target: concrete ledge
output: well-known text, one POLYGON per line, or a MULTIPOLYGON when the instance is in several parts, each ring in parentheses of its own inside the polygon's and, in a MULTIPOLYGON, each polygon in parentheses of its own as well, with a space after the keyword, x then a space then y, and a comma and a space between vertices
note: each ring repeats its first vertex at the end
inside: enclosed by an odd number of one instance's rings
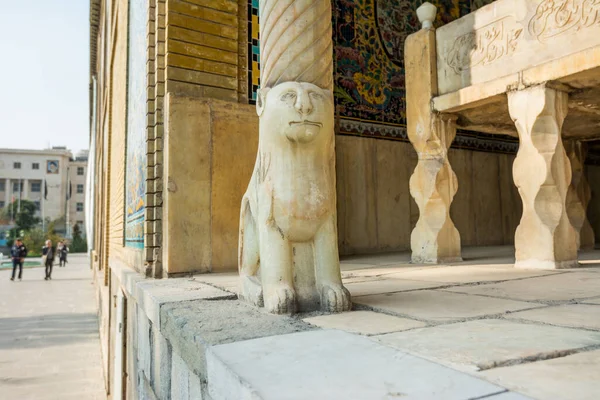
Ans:
MULTIPOLYGON (((324 330, 271 337, 213 347, 208 350, 208 393, 212 399, 229 400, 344 399, 348 400, 405 398, 418 399, 457 399, 490 398, 506 392, 504 388, 426 360, 381 345, 365 337, 334 330, 324 330)), ((516 395, 515 399, 523 399, 526 397, 516 395)))
POLYGON ((237 300, 198 300, 166 304, 161 307, 161 332, 170 343, 174 353, 179 354, 193 372, 206 381, 206 352, 211 346, 271 336, 317 329, 301 320, 288 317, 268 314, 237 300))
POLYGON ((111 270, 118 276, 122 289, 126 292, 127 296, 133 298, 142 309, 153 325, 160 326, 160 307, 167 303, 206 299, 214 300, 235 299, 236 295, 203 283, 191 278, 151 279, 146 278, 141 274, 119 262, 111 260, 111 270))

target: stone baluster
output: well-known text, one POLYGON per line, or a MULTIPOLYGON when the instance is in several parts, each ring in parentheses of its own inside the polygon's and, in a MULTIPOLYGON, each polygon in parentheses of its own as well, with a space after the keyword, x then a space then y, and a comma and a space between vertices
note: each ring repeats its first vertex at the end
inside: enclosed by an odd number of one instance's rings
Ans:
POLYGON ((541 85, 508 93, 509 112, 516 126, 519 135, 520 145, 513 167, 513 178, 523 201, 523 214, 515 235, 516 260, 515 267, 546 269, 569 268, 577 266, 577 243, 576 232, 568 217, 566 200, 571 180, 571 167, 561 139, 561 129, 568 110, 567 106, 568 94, 541 85))
POLYGON ((565 140, 564 144, 567 155, 570 161, 572 173, 572 178, 567 195, 566 205, 568 217, 576 232, 578 248, 585 250, 593 249, 595 240, 593 230, 587 216, 587 209, 591 196, 591 190, 585 174, 585 166, 584 164, 587 153, 587 147, 584 142, 573 140, 565 140))
POLYGON ((461 245, 460 236, 450 216, 450 207, 458 187, 456 176, 450 165, 448 158, 448 150, 456 134, 456 117, 452 115, 441 115, 432 111, 431 100, 437 93, 436 57, 435 30, 432 25, 436 12, 436 7, 426 2, 416 11, 423 28, 418 32, 409 36, 405 44, 406 87, 407 99, 407 130, 408 136, 418 155, 418 162, 410 181, 410 192, 419 207, 419 219, 411 235, 412 261, 420 263, 438 263, 461 261, 461 245))

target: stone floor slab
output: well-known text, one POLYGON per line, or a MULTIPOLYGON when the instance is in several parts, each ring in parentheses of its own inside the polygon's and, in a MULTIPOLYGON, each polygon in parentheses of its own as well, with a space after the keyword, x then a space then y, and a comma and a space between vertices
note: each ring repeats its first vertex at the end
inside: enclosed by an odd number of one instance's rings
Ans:
POLYGON ((600 305, 572 304, 567 305, 551 306, 550 307, 512 313, 506 316, 510 319, 521 319, 555 325, 579 328, 583 328, 600 330, 600 305))
POLYGON ((579 349, 590 346, 600 345, 600 332, 585 331, 545 325, 529 324, 496 319, 487 319, 451 324, 371 337, 384 344, 463 370, 476 370, 512 360, 518 360, 528 357, 568 350, 579 349))
POLYGON ((484 398, 486 399, 484 400, 534 400, 531 398, 518 393, 506 391, 504 392, 484 398))
POLYGON ((429 361, 381 345, 361 336, 333 330, 317 331, 270 337, 212 347, 208 352, 209 393, 213 399, 230 400, 257 398, 265 400, 334 399, 356 400, 373 399, 461 399, 476 398, 502 392, 503 388, 429 361))
POLYGON ((592 272, 567 272, 540 277, 494 284, 474 286, 449 288, 448 291, 475 294, 519 300, 534 301, 566 301, 576 299, 582 299, 600 295, 600 274, 592 272))
POLYGON ((239 274, 236 272, 229 272, 227 273, 216 273, 202 274, 194 275, 193 279, 199 282, 206 283, 229 292, 239 294, 240 292, 240 283, 239 274))
POLYGON ((366 335, 374 335, 402 331, 415 328, 424 327, 426 324, 422 322, 405 318, 397 317, 370 311, 353 311, 343 313, 319 316, 304 319, 304 321, 316 326, 327 329, 337 329, 352 333, 356 333, 366 335))
POLYGON ((377 277, 381 278, 388 275, 411 271, 415 271, 427 269, 437 268, 430 265, 428 266, 417 266, 409 264, 395 264, 383 266, 376 266, 368 267, 362 266, 361 268, 347 269, 347 265, 341 264, 342 272, 342 278, 346 279, 358 277, 377 277))
POLYGON ((376 280, 353 283, 344 283, 344 284, 354 298, 361 296, 374 295, 420 289, 424 289, 444 286, 443 283, 406 280, 394 279, 383 279, 379 280, 376 280))
POLYGON ((535 304, 502 299, 497 299, 480 296, 469 296, 464 294, 430 290, 422 290, 409 292, 384 294, 356 297, 352 300, 356 303, 372 307, 375 311, 379 310, 430 321, 447 322, 469 318, 500 314, 510 311, 524 310, 536 306, 535 304))
POLYGON ((520 279, 548 275, 556 272, 550 271, 536 271, 516 269, 511 265, 507 267, 495 264, 481 267, 479 266, 462 266, 442 267, 409 271, 404 271, 388 275, 385 278, 391 278, 417 280, 450 283, 470 283, 492 281, 498 281, 520 279))
POLYGON ((598 351, 586 352, 549 360, 507 367, 493 369, 481 372, 481 376, 493 382, 537 399, 560 400, 596 400, 600 398, 600 350, 598 351))

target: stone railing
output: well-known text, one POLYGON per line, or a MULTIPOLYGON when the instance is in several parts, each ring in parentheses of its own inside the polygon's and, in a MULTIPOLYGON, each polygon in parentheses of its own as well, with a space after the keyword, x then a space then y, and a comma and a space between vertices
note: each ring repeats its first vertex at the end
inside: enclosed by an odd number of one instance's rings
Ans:
MULTIPOLYGON (((439 96, 468 86, 486 82, 570 55, 580 52, 594 46, 600 46, 600 0, 498 0, 482 8, 436 30, 438 89, 439 96)), ((578 65, 564 65, 563 75, 568 75, 578 65)))
POLYGON ((457 127, 494 134, 507 134, 519 137, 519 150, 513 165, 513 177, 523 203, 523 213, 515 235, 515 266, 523 268, 570 268, 578 266, 577 249, 593 247, 594 239, 585 214, 590 199, 589 188, 583 172, 587 142, 600 139, 600 0, 499 0, 438 29, 432 28, 437 8, 428 2, 416 9, 423 28, 408 37, 405 44, 407 107, 407 134, 418 155, 418 163, 410 182, 411 193, 419 206, 420 216, 411 237, 412 261, 440 263, 460 258, 460 236, 450 217, 449 210, 459 184, 448 159, 447 152, 457 127))

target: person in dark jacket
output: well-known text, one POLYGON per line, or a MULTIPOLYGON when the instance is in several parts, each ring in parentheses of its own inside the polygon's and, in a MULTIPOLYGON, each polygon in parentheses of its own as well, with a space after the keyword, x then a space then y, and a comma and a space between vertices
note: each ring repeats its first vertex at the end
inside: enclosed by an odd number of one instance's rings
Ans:
POLYGON ((59 267, 65 267, 67 262, 67 260, 68 248, 66 244, 61 241, 61 242, 58 243, 56 251, 59 258, 59 267))
POLYGON ((11 254, 13 265, 12 275, 10 279, 14 282, 17 267, 19 267, 18 279, 22 281, 22 272, 24 259, 27 254, 27 249, 20 239, 16 239, 11 249, 11 254))
POLYGON ((44 259, 45 271, 46 276, 44 280, 50 280, 52 271, 53 263, 55 255, 55 250, 52 246, 51 240, 47 240, 44 247, 42 249, 42 255, 44 259))

